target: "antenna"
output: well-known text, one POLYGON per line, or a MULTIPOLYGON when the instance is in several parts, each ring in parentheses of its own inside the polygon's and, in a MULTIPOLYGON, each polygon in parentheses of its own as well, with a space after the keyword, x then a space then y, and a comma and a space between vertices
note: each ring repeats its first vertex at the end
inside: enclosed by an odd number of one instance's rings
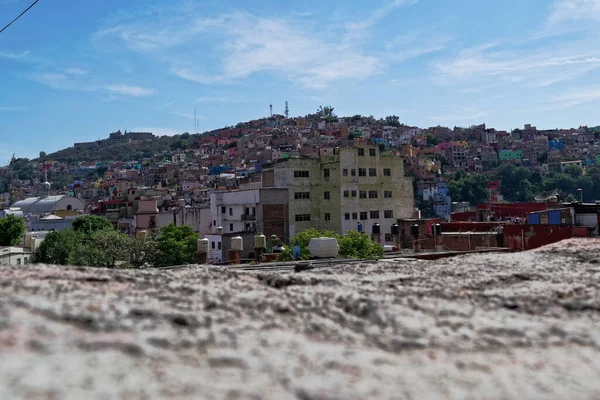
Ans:
POLYGON ((287 120, 289 117, 289 112, 288 101, 286 101, 285 104, 285 116, 287 120))
POLYGON ((270 116, 272 119, 273 115, 273 106, 271 102, 270 107, 270 116))
POLYGON ((196 107, 194 110, 194 119, 195 125, 194 134, 197 134, 198 126, 198 122, 196 114, 196 107))

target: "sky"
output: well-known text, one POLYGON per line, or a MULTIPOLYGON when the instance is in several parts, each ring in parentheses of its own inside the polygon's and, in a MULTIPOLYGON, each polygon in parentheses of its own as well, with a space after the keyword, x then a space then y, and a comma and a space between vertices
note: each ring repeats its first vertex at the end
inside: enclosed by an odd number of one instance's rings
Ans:
MULTIPOLYGON (((36 157, 40 151, 52 152, 80 142, 100 139, 117 130, 151 131, 158 135, 195 132, 194 109, 202 132, 268 115, 271 102, 275 113, 282 114, 287 100, 291 116, 307 115, 321 106, 332 105, 337 115, 398 115, 404 124, 420 126, 467 126, 483 123, 498 129, 514 129, 528 123, 544 129, 600 125, 597 110, 600 100, 600 0, 306 0, 301 2, 285 0, 182 1, 164 0, 104 0, 100 1, 42 0, 0 35, 0 165, 5 165, 14 152, 19 157, 36 157)), ((0 26, 6 25, 34 0, 0 0, 0 26)))

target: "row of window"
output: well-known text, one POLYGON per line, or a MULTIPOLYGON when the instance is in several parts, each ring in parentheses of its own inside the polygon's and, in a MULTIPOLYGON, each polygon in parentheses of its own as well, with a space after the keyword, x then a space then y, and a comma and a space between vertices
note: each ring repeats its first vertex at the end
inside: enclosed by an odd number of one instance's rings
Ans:
MULTIPOLYGON (((362 199, 377 199, 379 196, 379 192, 376 190, 368 190, 370 191, 362 190, 359 191, 355 190, 343 190, 343 197, 347 198, 352 197, 358 197, 362 199)), ((310 192, 294 192, 294 199, 298 200, 305 199, 310 199, 310 192)), ((324 200, 331 200, 331 193, 328 191, 324 191, 324 200)), ((392 198, 392 191, 383 191, 384 198, 392 198)))
MULTIPOLYGON (((377 168, 358 168, 358 176, 365 177, 367 176, 367 171, 369 177, 373 177, 377 176, 377 168)), ((294 170, 294 178, 310 178, 310 171, 294 170)), ((357 172, 357 169, 343 169, 343 176, 356 176, 357 172)), ((391 176, 391 169, 387 168, 384 168, 382 174, 387 177, 391 176)), ((324 169, 323 174, 324 178, 330 178, 330 169, 324 169)))
MULTIPOLYGON (((358 148, 358 156, 365 156, 365 149, 363 148, 358 148)), ((370 148, 369 151, 369 156, 376 156, 376 149, 374 148, 370 148)))
MULTIPOLYGON (((357 197, 357 193, 358 193, 358 197, 362 199, 371 198, 369 199, 374 199, 378 198, 379 194, 380 193, 376 190, 371 190, 367 191, 363 190, 358 191, 354 190, 348 191, 350 190, 346 190, 342 193, 345 198, 352 197, 357 197)), ((392 198, 392 191, 384 191, 384 198, 392 198)))
MULTIPOLYGON (((358 176, 362 177, 366 177, 367 175, 367 171, 369 177, 373 177, 377 176, 377 169, 375 168, 358 168, 358 176)), ((343 176, 348 176, 350 173, 350 176, 356 176, 357 172, 357 169, 343 169, 342 172, 343 172, 343 176)), ((391 176, 391 169, 387 168, 383 168, 383 176, 387 177, 391 176)))
MULTIPOLYGON (((368 212, 364 211, 359 213, 356 212, 352 213, 345 213, 344 216, 345 220, 358 220, 360 215, 360 220, 375 219, 379 219, 380 215, 379 210, 373 210, 368 212)), ((393 215, 393 210, 384 210, 384 219, 390 219, 394 218, 393 215)))
MULTIPOLYGON (((375 219, 380 219, 380 214, 379 210, 373 210, 368 212, 360 212, 360 220, 375 219)), ((311 221, 311 214, 295 214, 295 222, 311 221)), ((345 213, 344 216, 345 220, 359 220, 359 215, 358 211, 353 213, 345 213)), ((393 210, 384 210, 384 219, 394 219, 393 210)), ((331 213, 324 213, 324 221, 331 221, 331 213)))

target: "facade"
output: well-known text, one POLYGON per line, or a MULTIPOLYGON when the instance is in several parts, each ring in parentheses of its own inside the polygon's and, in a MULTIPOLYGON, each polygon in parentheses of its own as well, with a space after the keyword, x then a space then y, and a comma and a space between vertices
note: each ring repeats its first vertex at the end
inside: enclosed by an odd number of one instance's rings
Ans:
POLYGON ((498 157, 501 162, 506 160, 515 161, 519 161, 523 159, 523 151, 521 150, 499 150, 498 155, 498 157))
POLYGON ((21 265, 28 264, 34 253, 29 249, 21 247, 15 247, 11 246, 9 247, 0 247, 0 265, 21 265))
POLYGON ((412 180, 404 176, 404 166, 403 159, 392 154, 380 152, 379 147, 373 146, 336 148, 333 154, 314 159, 293 159, 274 165, 272 169, 263 170, 263 188, 287 189, 288 205, 287 222, 289 237, 293 238, 295 234, 310 228, 328 229, 342 234, 352 230, 360 230, 371 235, 373 224, 378 223, 381 229, 382 241, 392 243, 391 228, 398 218, 405 218, 411 216, 414 206, 412 180))
POLYGON ((63 195, 59 195, 60 196, 33 197, 18 201, 11 205, 11 208, 19 208, 25 216, 30 215, 39 215, 58 212, 56 211, 79 211, 84 209, 84 203, 80 200, 76 198, 63 195))

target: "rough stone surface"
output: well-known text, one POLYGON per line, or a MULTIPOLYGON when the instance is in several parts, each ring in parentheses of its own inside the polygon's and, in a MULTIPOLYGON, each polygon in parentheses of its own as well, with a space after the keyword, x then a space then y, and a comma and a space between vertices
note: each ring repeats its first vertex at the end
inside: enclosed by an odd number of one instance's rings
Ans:
POLYGON ((592 399, 600 399, 600 240, 570 240, 531 252, 467 256, 436 261, 385 261, 373 264, 342 265, 299 273, 237 272, 223 268, 205 267, 165 271, 151 270, 110 270, 45 266, 0 268, 0 399, 149 399, 153 398, 202 399, 592 399))

